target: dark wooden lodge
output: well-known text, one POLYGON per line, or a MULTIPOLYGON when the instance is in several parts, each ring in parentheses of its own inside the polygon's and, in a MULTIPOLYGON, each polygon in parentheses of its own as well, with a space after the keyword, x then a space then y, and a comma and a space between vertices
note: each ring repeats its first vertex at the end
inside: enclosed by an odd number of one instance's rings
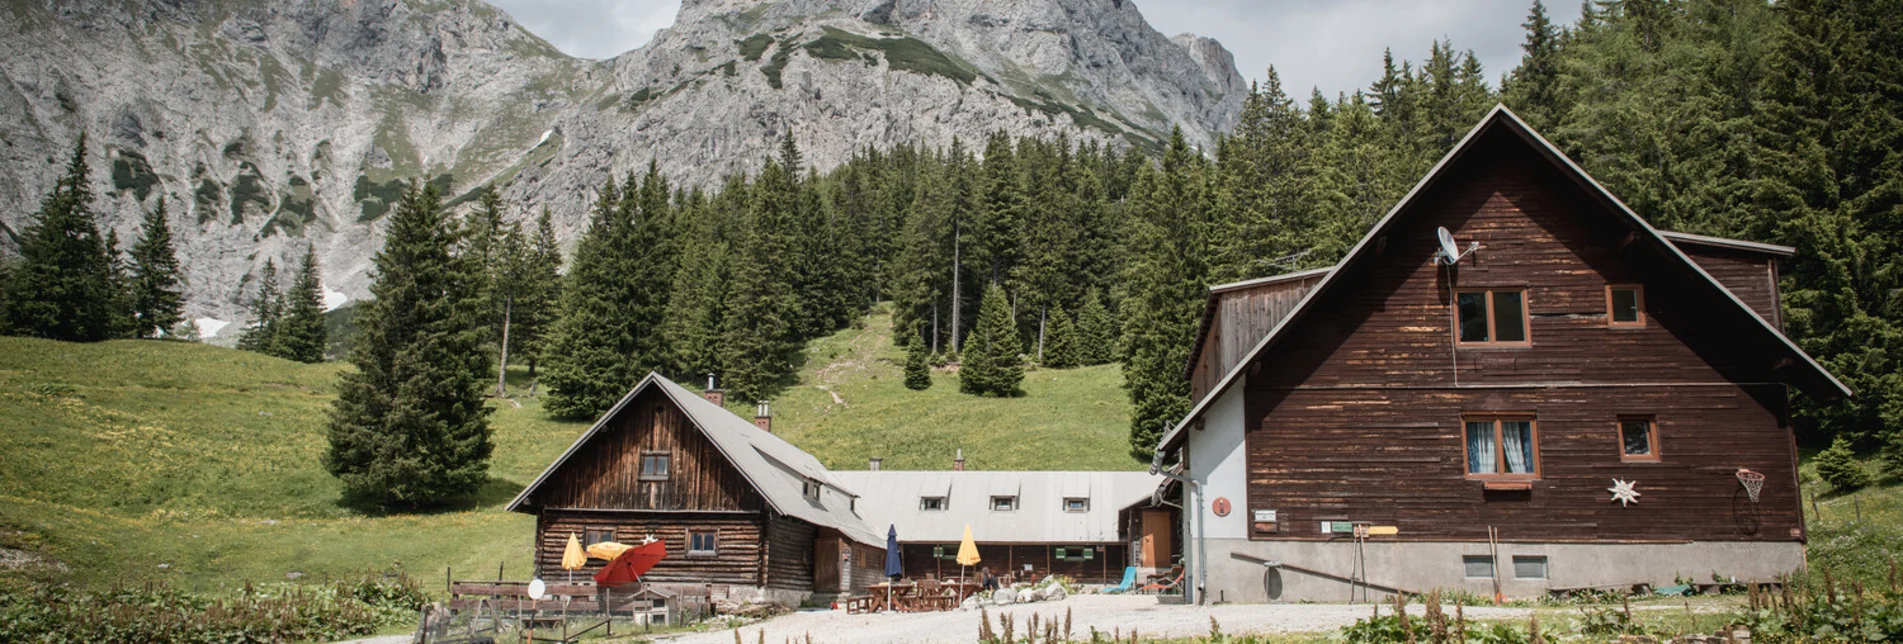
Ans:
POLYGON ((1566 589, 1670 584, 1676 578, 1768 581, 1803 565, 1805 530, 1786 392, 1791 386, 1824 401, 1851 394, 1782 333, 1776 262, 1792 248, 1655 230, 1506 109, 1496 108, 1334 268, 1214 288, 1191 366, 1194 408, 1158 445, 1165 462, 1178 461, 1200 489, 1183 486, 1184 539, 1196 585, 1210 600, 1347 599, 1369 593, 1447 588, 1524 597, 1566 589), (1743 483, 1747 469, 1765 477, 1755 501, 1743 483), (1437 231, 1450 231, 1458 258, 1447 257, 1437 231), (1614 488, 1629 488, 1639 496, 1620 499, 1614 488))
MULTIPOLYGON (((649 374, 511 502, 507 509, 537 515, 535 566, 544 579, 562 578, 560 563, 570 534, 586 545, 607 540, 637 545, 651 538, 665 541, 668 555, 646 578, 659 585, 711 586, 714 595, 795 605, 816 593, 826 595, 855 591, 880 580, 883 572, 883 535, 872 530, 855 512, 856 495, 840 486, 818 460, 770 432, 770 417, 748 421, 659 375, 649 374)), ((606 562, 592 558, 575 576, 591 575, 606 562)))

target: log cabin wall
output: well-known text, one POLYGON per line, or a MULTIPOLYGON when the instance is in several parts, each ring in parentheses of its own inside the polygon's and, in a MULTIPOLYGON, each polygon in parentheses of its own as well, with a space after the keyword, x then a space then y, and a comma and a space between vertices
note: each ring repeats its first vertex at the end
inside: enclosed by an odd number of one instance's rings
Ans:
MULTIPOLYGON (((536 566, 544 578, 550 580, 564 578, 561 562, 569 536, 573 534, 585 539, 589 531, 614 530, 614 540, 629 544, 640 544, 648 534, 666 543, 667 556, 649 572, 648 580, 658 583, 701 583, 758 586, 763 584, 762 549, 760 515, 749 513, 693 513, 603 512, 547 510, 538 517, 536 566), (712 556, 689 554, 689 530, 716 532, 716 553, 712 556)), ((591 576, 607 563, 590 557, 585 568, 575 571, 575 578, 591 576)))
POLYGON ((1688 255, 1703 269, 1775 327, 1783 330, 1776 263, 1770 255, 1691 243, 1674 244, 1688 255))
POLYGON ((763 568, 767 587, 801 591, 814 591, 814 547, 818 531, 815 526, 800 520, 782 516, 775 516, 766 522, 766 555, 763 568))
POLYGON ((539 507, 644 510, 763 511, 764 501, 720 452, 658 389, 653 387, 629 403, 608 426, 579 451, 537 492, 534 500, 539 507), (640 472, 643 454, 669 454, 669 474, 664 480, 643 480, 640 472))
POLYGON ((861 591, 870 586, 885 581, 884 572, 885 555, 884 550, 856 543, 850 543, 851 559, 849 573, 849 586, 852 591, 861 591))
MULTIPOLYGON (((1482 141, 1411 205, 1367 251, 1257 363, 1244 388, 1249 510, 1277 509, 1275 532, 1250 529, 1254 539, 1319 539, 1322 519, 1366 521, 1399 527, 1401 540, 1486 540, 1488 526, 1499 527, 1502 540, 1630 542, 1800 540, 1802 525, 1785 393, 1761 340, 1723 298, 1696 287, 1661 254, 1633 243, 1621 221, 1598 208, 1588 193, 1517 142, 1482 141), (1524 492, 1488 492, 1466 476, 1462 415, 1478 412, 1531 413, 1535 418, 1539 478, 1524 492), (1526 289, 1530 347, 1455 350, 1449 287, 1526 289), (1622 462, 1617 421, 1627 413, 1657 418, 1659 463, 1622 462), (1643 283, 1648 324, 1636 329, 1608 328, 1606 285, 1643 283), (1449 227, 1462 247, 1477 239, 1482 247, 1452 272, 1434 265, 1435 226, 1449 227), (1734 473, 1743 466, 1768 475, 1760 503, 1749 503, 1734 473), (1609 502, 1612 478, 1636 481, 1641 501, 1628 508, 1609 502)), ((1489 137, 1513 136, 1499 127, 1489 137)))

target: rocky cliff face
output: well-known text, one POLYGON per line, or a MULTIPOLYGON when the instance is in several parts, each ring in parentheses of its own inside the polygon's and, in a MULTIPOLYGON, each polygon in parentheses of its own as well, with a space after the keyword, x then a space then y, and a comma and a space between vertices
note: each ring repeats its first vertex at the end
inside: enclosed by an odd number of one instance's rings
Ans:
POLYGON ((685 0, 676 24, 642 48, 604 62, 570 58, 479 0, 12 0, 0 14, 0 158, 0 254, 16 251, 12 237, 31 216, 81 130, 88 133, 101 210, 124 239, 134 238, 140 212, 167 197, 191 287, 191 315, 231 320, 241 316, 250 277, 269 258, 283 263, 315 243, 335 298, 364 296, 387 207, 407 178, 432 181, 456 198, 487 182, 501 186, 521 218, 549 206, 564 237, 577 235, 593 192, 603 180, 656 162, 674 181, 710 185, 729 172, 754 171, 790 127, 812 163, 828 169, 859 149, 915 140, 938 146, 1001 129, 1017 134, 1065 132, 1118 145, 1153 146, 1179 126, 1192 143, 1205 145, 1235 122, 1246 88, 1227 51, 1209 38, 1159 35, 1125 0, 685 0))

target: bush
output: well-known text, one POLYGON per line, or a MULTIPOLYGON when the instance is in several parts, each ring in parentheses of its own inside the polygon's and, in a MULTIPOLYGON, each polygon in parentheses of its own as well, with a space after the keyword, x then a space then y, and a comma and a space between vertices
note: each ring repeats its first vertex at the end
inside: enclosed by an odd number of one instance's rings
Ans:
POLYGON ((1840 436, 1835 439, 1830 447, 1817 455, 1815 461, 1819 475, 1836 489, 1843 490, 1851 490, 1867 486, 1872 482, 1872 478, 1855 455, 1847 438, 1840 436))
POLYGON ((408 622, 425 601, 420 590, 400 575, 396 579, 372 578, 326 586, 290 584, 247 586, 233 595, 214 597, 182 591, 162 584, 98 591, 82 591, 63 586, 0 587, 0 642, 119 642, 190 643, 334 640, 371 634, 381 626, 408 622))
POLYGON ((1893 575, 1890 587, 1884 590, 1869 591, 1861 582, 1838 584, 1832 577, 1831 570, 1824 568, 1821 573, 1804 580, 1788 580, 1781 589, 1774 591, 1754 585, 1750 588, 1748 610, 1735 616, 1736 622, 1750 628, 1754 641, 1771 643, 1794 642, 1818 642, 1823 643, 1896 641, 1903 636, 1903 592, 1899 592, 1893 575))

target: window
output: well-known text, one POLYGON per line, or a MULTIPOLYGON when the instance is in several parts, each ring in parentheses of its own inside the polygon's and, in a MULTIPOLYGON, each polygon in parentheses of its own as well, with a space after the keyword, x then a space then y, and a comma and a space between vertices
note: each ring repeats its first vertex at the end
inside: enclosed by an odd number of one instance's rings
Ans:
POLYGON ((1064 500, 1064 508, 1066 512, 1087 512, 1089 508, 1089 499, 1085 497, 1066 497, 1064 500))
POLYGON ((1083 547, 1061 547, 1055 548, 1054 556, 1057 560, 1069 562, 1085 562, 1094 560, 1095 548, 1088 546, 1083 547))
POLYGON ((1493 289, 1456 291, 1456 330, 1458 342, 1463 345, 1494 346, 1528 345, 1528 317, 1524 290, 1493 289))
POLYGON ((1464 570, 1464 576, 1471 579, 1473 578, 1490 579, 1494 577, 1494 560, 1488 555, 1464 555, 1462 559, 1464 570))
POLYGON ((1638 285, 1609 285, 1607 289, 1608 313, 1608 326, 1616 328, 1624 327, 1631 328, 1644 327, 1646 323, 1644 311, 1643 287, 1638 285))
POLYGON ((920 497, 920 510, 925 511, 942 511, 946 509, 947 502, 947 497, 920 497))
POLYGON ((1660 461, 1658 449, 1657 428, 1655 419, 1648 416, 1621 416, 1618 421, 1621 445, 1621 460, 1630 462, 1660 461))
POLYGON ((811 479, 806 479, 803 484, 802 494, 807 500, 816 502, 820 499, 821 491, 821 485, 818 481, 811 479))
POLYGON ((688 543, 687 554, 690 556, 717 556, 717 531, 688 530, 688 543))
POLYGON ((1466 470, 1468 478, 1537 479, 1539 472, 1537 453, 1537 431, 1534 418, 1529 415, 1510 415, 1506 416, 1468 416, 1464 418, 1466 470))
POLYGON ((1547 558, 1543 556, 1531 556, 1517 555, 1512 557, 1512 561, 1515 579, 1547 579, 1547 558))
POLYGON ((1014 511, 1017 506, 1017 496, 993 496, 991 499, 991 509, 994 511, 1014 511))
POLYGON ((615 530, 611 529, 603 530, 589 529, 584 531, 583 546, 585 547, 604 542, 612 542, 616 540, 615 530))
POLYGON ((642 481, 665 481, 669 479, 671 455, 666 452, 644 452, 641 457, 641 461, 638 479, 642 481))

